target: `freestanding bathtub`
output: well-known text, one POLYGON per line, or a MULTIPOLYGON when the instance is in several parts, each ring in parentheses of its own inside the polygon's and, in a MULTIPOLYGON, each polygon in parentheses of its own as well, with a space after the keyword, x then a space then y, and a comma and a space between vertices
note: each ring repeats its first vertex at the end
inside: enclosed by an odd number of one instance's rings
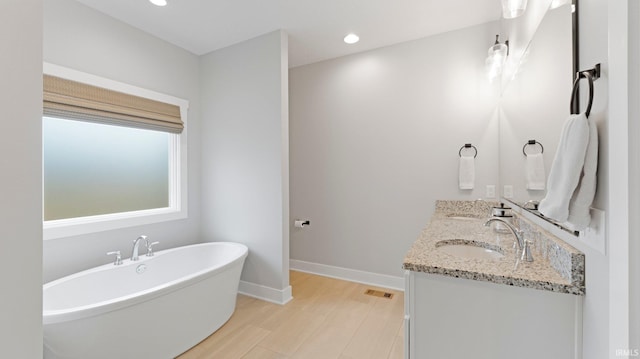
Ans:
POLYGON ((48 283, 43 286, 44 358, 75 358, 79 359, 118 358, 162 359, 175 357, 201 341, 221 327, 234 312, 241 271, 249 249, 240 243, 216 242, 187 246, 156 252, 154 257, 140 256, 140 260, 135 262, 125 259, 121 265, 108 264, 71 275, 48 283))

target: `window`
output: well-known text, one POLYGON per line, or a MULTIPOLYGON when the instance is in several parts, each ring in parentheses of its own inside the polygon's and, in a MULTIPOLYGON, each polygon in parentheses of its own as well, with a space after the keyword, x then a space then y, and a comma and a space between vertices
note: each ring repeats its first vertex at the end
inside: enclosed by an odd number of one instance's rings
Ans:
POLYGON ((186 130, 187 101, 45 63, 45 85, 43 127, 43 178, 44 238, 49 239, 177 219, 186 217, 186 130), (59 81, 52 85, 50 81, 59 81))

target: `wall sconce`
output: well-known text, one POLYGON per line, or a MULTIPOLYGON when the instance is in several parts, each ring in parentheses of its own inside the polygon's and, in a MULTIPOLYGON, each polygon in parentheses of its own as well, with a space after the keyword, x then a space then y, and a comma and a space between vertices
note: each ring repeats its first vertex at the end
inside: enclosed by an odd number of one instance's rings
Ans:
POLYGON ((486 68, 489 79, 492 80, 502 73, 503 68, 507 58, 509 50, 509 44, 508 40, 503 43, 499 43, 499 35, 496 35, 496 39, 494 45, 489 48, 488 53, 487 59, 485 61, 486 68))
POLYGON ((525 12, 527 4, 527 0, 502 0, 502 5, 503 17, 506 19, 510 19, 515 18, 521 15, 525 12))

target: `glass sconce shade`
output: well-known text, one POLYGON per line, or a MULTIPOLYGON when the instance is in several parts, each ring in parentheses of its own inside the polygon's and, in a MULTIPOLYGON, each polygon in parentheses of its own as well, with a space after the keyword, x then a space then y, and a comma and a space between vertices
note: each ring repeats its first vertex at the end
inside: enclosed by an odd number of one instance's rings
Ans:
POLYGON ((488 57, 490 58, 494 58, 498 61, 500 61, 503 63, 506 59, 508 52, 508 46, 505 44, 501 43, 497 43, 488 49, 488 57))
POLYGON ((521 15, 525 12, 527 4, 527 0, 502 0, 502 4, 503 16, 506 19, 510 19, 515 18, 521 15))
POLYGON ((488 51, 488 55, 485 61, 485 67, 488 76, 491 80, 501 74, 508 54, 508 43, 500 43, 498 39, 498 35, 496 35, 496 40, 493 46, 490 47, 488 51))

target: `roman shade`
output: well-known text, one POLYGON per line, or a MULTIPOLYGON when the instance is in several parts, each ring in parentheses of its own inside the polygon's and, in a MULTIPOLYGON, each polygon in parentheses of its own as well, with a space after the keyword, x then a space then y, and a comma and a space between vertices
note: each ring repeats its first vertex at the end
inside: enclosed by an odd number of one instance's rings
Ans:
POLYGON ((154 130, 175 133, 181 133, 184 127, 181 117, 179 106, 128 94, 45 74, 43 80, 43 112, 45 116, 86 121, 114 125, 154 130))

